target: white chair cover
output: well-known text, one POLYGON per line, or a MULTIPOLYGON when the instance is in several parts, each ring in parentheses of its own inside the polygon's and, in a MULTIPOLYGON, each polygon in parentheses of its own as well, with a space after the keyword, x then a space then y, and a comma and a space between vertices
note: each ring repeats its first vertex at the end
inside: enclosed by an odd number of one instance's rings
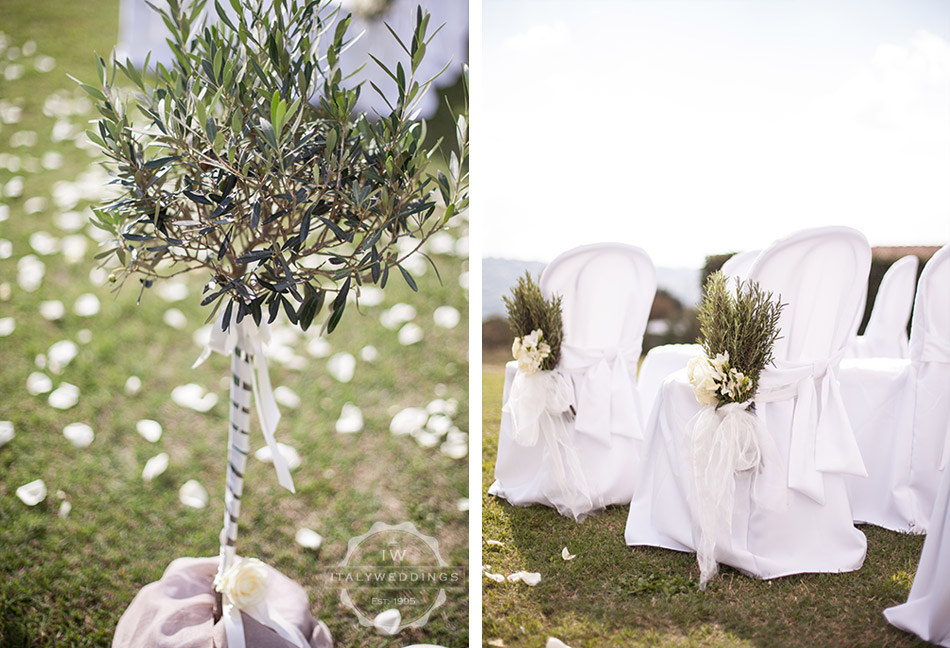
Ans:
MULTIPOLYGON (((841 402, 836 377, 837 364, 858 323, 870 261, 870 249, 863 235, 849 228, 831 227, 802 231, 774 243, 759 255, 746 276, 787 304, 780 321, 781 337, 774 348, 775 365, 762 372, 756 412, 771 441, 760 470, 736 473, 732 520, 722 520, 716 541, 715 560, 763 579, 803 572, 834 572, 858 569, 863 563, 867 545, 864 535, 853 526, 843 474, 864 474, 863 465, 841 402)), ((691 505, 690 442, 685 432, 688 422, 700 409, 683 370, 665 380, 647 426, 647 449, 626 525, 625 539, 629 545, 652 545, 684 551, 696 551, 699 531, 691 505)))
POLYGON ((950 247, 945 246, 926 264, 919 280, 910 339, 910 359, 853 359, 842 363, 841 378, 842 396, 868 469, 868 479, 849 478, 847 482, 852 502, 854 519, 905 532, 926 532, 941 472, 946 470, 950 448, 950 308, 950 247))
MULTIPOLYGON (((668 344, 654 347, 648 351, 644 360, 641 364, 638 376, 638 387, 645 413, 651 411, 662 382, 669 376, 679 370, 685 368, 690 360, 703 353, 701 344, 668 344)), ((733 254, 720 269, 729 279, 728 288, 733 289, 735 279, 743 280, 752 264, 762 250, 751 250, 733 254)))
POLYGON ((907 325, 914 299, 914 291, 917 280, 918 258, 912 255, 908 255, 893 263, 882 278, 867 326, 863 335, 856 337, 848 351, 848 356, 867 358, 876 357, 909 358, 909 350, 907 325))
MULTIPOLYGON (((353 12, 353 18, 348 34, 352 38, 362 33, 361 37, 340 56, 342 68, 351 71, 362 65, 366 65, 348 84, 364 83, 356 110, 387 115, 390 111, 386 104, 372 88, 370 80, 393 97, 393 81, 367 56, 369 52, 394 69, 397 61, 402 61, 405 68, 407 57, 384 24, 389 24, 408 46, 414 24, 417 6, 421 4, 431 15, 428 32, 432 35, 440 25, 445 25, 428 45, 426 56, 417 74, 420 82, 426 81, 448 66, 435 82, 439 87, 454 84, 468 58, 468 0, 390 0, 389 6, 381 16, 361 17, 361 9, 369 4, 364 0, 343 0, 338 3, 342 8, 341 15, 353 12)), ((173 58, 165 40, 168 36, 166 27, 159 14, 148 6, 145 0, 120 0, 119 17, 119 40, 115 52, 122 62, 128 57, 135 65, 142 66, 148 53, 152 52, 151 63, 161 62, 167 65, 173 58)), ((420 105, 422 117, 429 118, 436 112, 439 100, 436 92, 429 92, 420 105)), ((205 10, 212 20, 217 19, 213 2, 209 2, 205 10)), ((228 14, 234 16, 229 2, 220 2, 228 14)), ((157 0, 154 4, 164 8, 168 5, 164 0, 157 0)))
POLYGON ((906 631, 914 633, 924 640, 950 648, 950 581, 947 577, 950 572, 950 470, 944 470, 941 478, 930 527, 925 541, 917 570, 907 602, 884 610, 884 617, 893 625, 906 631))
POLYGON ((636 246, 606 243, 578 247, 559 256, 546 267, 539 282, 544 296, 561 295, 564 330, 561 361, 556 371, 570 384, 577 417, 556 435, 558 447, 545 440, 544 423, 535 443, 524 446, 525 438, 515 428, 510 411, 512 387, 517 375, 517 364, 511 361, 506 368, 504 403, 495 472, 496 481, 488 491, 516 505, 545 504, 577 519, 610 504, 626 503, 632 495, 640 444, 643 437, 643 414, 634 380, 643 337, 656 288, 655 269, 647 254, 636 246), (573 472, 572 465, 580 474, 574 485, 584 484, 586 497, 566 493, 567 488, 554 483, 557 473, 573 472))

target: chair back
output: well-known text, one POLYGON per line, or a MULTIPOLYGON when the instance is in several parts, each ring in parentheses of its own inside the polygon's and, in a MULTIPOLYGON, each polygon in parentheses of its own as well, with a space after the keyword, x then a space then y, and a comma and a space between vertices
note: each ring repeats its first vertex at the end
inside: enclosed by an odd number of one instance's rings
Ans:
POLYGON ((937 362, 950 363, 950 244, 939 249, 925 265, 918 282, 916 297, 914 303, 910 342, 910 354, 912 362, 937 362))
POLYGON ((872 347, 868 350, 870 355, 884 357, 907 357, 908 343, 906 328, 913 304, 915 287, 919 262, 916 256, 909 255, 903 257, 892 264, 882 278, 863 338, 872 347))
POLYGON ((747 276, 786 304, 780 319, 781 333, 774 350, 776 360, 807 362, 831 358, 838 354, 855 335, 866 298, 866 287, 871 261, 871 250, 866 238, 856 230, 844 227, 822 227, 800 231, 775 242, 763 251, 752 264, 747 276))

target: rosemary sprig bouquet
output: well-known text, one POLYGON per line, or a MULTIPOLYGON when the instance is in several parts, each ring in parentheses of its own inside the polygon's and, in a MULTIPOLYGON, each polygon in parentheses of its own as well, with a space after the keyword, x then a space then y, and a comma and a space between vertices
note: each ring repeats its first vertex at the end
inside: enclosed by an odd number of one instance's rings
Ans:
POLYGON ((778 324, 784 305, 769 292, 764 292, 755 281, 741 282, 737 279, 735 293, 728 290, 727 279, 720 271, 709 276, 705 286, 705 293, 697 315, 700 326, 700 340, 706 355, 695 357, 688 365, 688 376, 698 402, 703 405, 715 405, 717 409, 729 402, 741 403, 753 400, 758 388, 761 370, 773 362, 773 349, 780 332, 778 324))
POLYGON ((516 336, 513 343, 512 352, 519 365, 519 369, 526 373, 532 373, 542 370, 553 370, 560 360, 560 349, 563 338, 563 329, 561 303, 561 297, 556 295, 549 300, 545 299, 537 283, 532 280, 530 273, 526 272, 511 289, 511 296, 502 297, 507 309, 509 325, 516 336))

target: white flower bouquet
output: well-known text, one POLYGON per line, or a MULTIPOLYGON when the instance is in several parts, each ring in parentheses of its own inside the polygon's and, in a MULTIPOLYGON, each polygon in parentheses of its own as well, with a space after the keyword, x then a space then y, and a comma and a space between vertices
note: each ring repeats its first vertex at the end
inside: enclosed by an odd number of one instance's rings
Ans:
POLYGON ((766 461, 770 440, 754 413, 760 373, 773 359, 773 347, 779 335, 779 321, 783 305, 753 282, 737 282, 734 293, 728 289, 726 277, 718 271, 709 277, 698 313, 704 354, 691 360, 687 368, 688 379, 697 400, 703 407, 687 424, 692 472, 691 508, 698 528, 697 557, 700 567, 700 588, 704 589, 708 581, 716 574, 715 540, 722 527, 727 531, 731 528, 736 473, 751 470, 758 471, 766 461))
POLYGON ((563 338, 563 329, 560 296, 554 296, 549 300, 544 298, 539 287, 527 272, 511 290, 511 296, 502 297, 507 309, 509 325, 516 336, 512 348, 512 354, 518 362, 519 369, 527 374, 532 374, 541 370, 552 370, 557 366, 560 356, 560 348, 563 338))

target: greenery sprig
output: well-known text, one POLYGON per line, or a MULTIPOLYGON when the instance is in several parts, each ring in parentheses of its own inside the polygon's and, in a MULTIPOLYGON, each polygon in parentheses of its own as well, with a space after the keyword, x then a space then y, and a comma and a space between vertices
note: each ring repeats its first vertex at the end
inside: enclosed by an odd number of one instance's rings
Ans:
POLYGON ((427 143, 425 122, 416 118, 418 103, 433 81, 415 77, 432 37, 428 13, 417 9, 414 33, 407 44, 392 32, 409 61, 392 69, 373 58, 395 83, 396 96, 387 97, 374 83, 372 88, 386 99, 390 112, 377 118, 353 112, 362 87, 344 87, 354 72, 340 68, 340 54, 348 44, 349 15, 340 19, 327 0, 230 0, 231 13, 214 0, 218 23, 203 19, 206 0, 168 0, 167 10, 157 8, 169 30, 173 64, 154 64, 154 75, 140 72, 130 61, 96 59, 99 73, 98 86, 80 84, 94 100, 101 116, 87 136, 105 152, 119 196, 95 211, 94 224, 113 236, 110 247, 98 257, 119 265, 112 277, 119 289, 130 276, 139 275, 143 290, 158 279, 201 268, 209 274, 202 304, 225 308, 225 327, 234 308, 239 321, 249 315, 259 324, 266 313, 271 322, 282 309, 290 320, 306 329, 329 300, 328 331, 334 330, 343 314, 348 294, 369 283, 385 287, 391 270, 397 270, 414 291, 417 284, 401 263, 468 203, 468 142, 466 110, 456 120, 456 149, 450 155, 447 174, 435 170, 432 158, 441 142, 427 143))
POLYGON ((535 331, 541 331, 544 343, 549 347, 548 354, 543 358, 540 368, 544 370, 553 370, 560 360, 560 349, 563 338, 563 328, 561 302, 561 296, 555 295, 549 300, 545 299, 537 283, 532 280, 530 273, 526 272, 511 289, 511 296, 502 296, 507 310, 509 325, 518 339, 523 340, 531 335, 535 331))
POLYGON ((753 398, 758 389, 761 371, 772 362, 774 345, 780 336, 779 321, 784 305, 769 292, 763 291, 755 281, 736 281, 735 292, 729 291, 725 274, 718 271, 709 276, 705 285, 705 293, 697 314, 700 330, 700 340, 706 355, 698 364, 690 363, 690 379, 699 400, 708 404, 716 403, 717 407, 728 402, 743 402, 753 398))

